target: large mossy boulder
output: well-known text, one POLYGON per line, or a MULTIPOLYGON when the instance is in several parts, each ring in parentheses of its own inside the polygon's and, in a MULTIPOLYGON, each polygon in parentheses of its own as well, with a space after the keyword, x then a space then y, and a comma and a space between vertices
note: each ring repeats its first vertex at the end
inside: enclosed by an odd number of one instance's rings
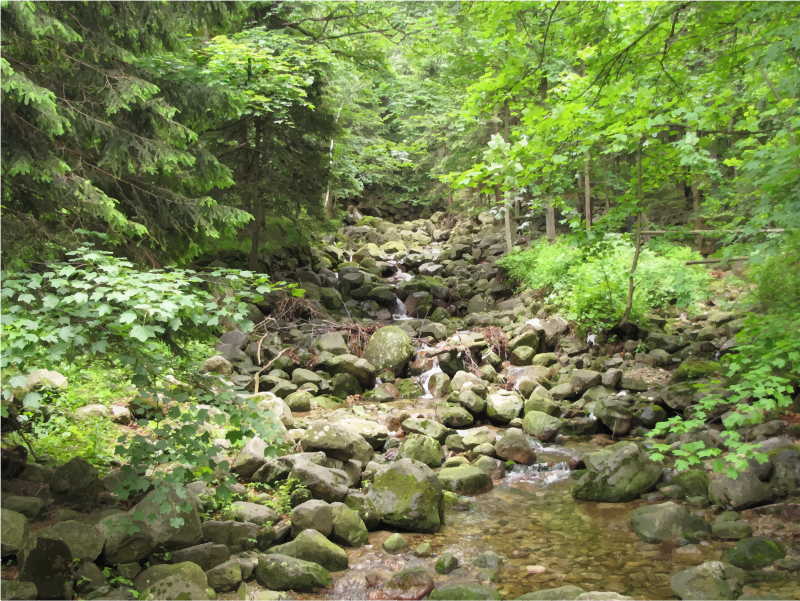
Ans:
POLYGON ((428 597, 429 600, 479 601, 488 600, 501 600, 502 598, 496 590, 488 586, 476 583, 457 583, 435 588, 428 597))
POLYGON ((694 537, 708 533, 709 527, 704 519, 695 515, 673 502, 669 501, 661 504, 641 507, 634 510, 629 519, 636 535, 642 540, 649 543, 656 543, 666 540, 674 540, 680 537, 694 537))
POLYGON ((30 526, 26 517, 19 513, 5 508, 0 509, 2 540, 1 538, 2 558, 16 555, 21 551, 26 540, 27 540, 30 526))
POLYGON ((323 534, 312 529, 308 529, 303 531, 291 542, 276 546, 270 549, 271 553, 284 555, 305 561, 315 563, 330 571, 339 571, 348 567, 348 557, 344 550, 328 540, 323 534))
POLYGON ((489 395, 487 399, 486 414, 490 420, 499 424, 506 424, 519 416, 523 408, 523 400, 517 393, 501 390, 496 393, 489 395))
POLYGON ((708 492, 711 501, 724 509, 737 511, 758 505, 772 500, 776 494, 768 484, 763 482, 751 471, 739 472, 735 479, 724 475, 710 481, 708 492))
POLYGON ((440 467, 444 459, 444 450, 437 441, 430 437, 420 434, 411 434, 402 442, 397 455, 400 458, 406 458, 421 462, 430 467, 435 468, 440 467))
POLYGON ((199 513, 196 506, 192 503, 189 493, 181 486, 160 486, 151 492, 130 511, 135 523, 158 544, 167 549, 177 549, 195 545, 202 542, 202 530, 199 513))
POLYGON ((570 489, 572 496, 577 500, 608 502, 628 502, 638 498, 653 487, 661 477, 662 471, 661 465, 649 458, 647 451, 643 445, 631 442, 622 442, 611 446, 604 450, 602 458, 596 457, 594 462, 587 463, 588 470, 570 489))
POLYGON ((276 553, 258 555, 258 564, 255 570, 256 581, 261 585, 271 590, 284 591, 311 592, 316 589, 331 587, 333 581, 330 572, 318 564, 293 557, 276 553))
POLYGON ((371 599, 404 600, 423 599, 432 591, 435 585, 433 576, 424 565, 413 565, 396 572, 386 583, 382 588, 370 595, 371 599))
POLYGON ((717 362, 703 359, 688 359, 683 361, 673 375, 673 382, 677 383, 705 378, 709 378, 717 374, 720 374, 722 370, 721 364, 717 362))
POLYGON ((368 538, 368 531, 364 522, 357 512, 343 503, 337 503, 332 505, 333 512, 331 540, 339 544, 352 547, 359 547, 365 544, 368 538))
POLYGON ((747 576, 743 570, 729 564, 717 561, 710 561, 696 567, 678 572, 670 578, 670 585, 672 589, 682 600, 737 600, 741 594, 747 576))
POLYGON ((460 466, 442 469, 438 474, 439 480, 443 488, 459 494, 470 495, 480 492, 491 490, 493 483, 491 477, 478 467, 467 465, 460 466))
POLYGON ((444 508, 444 497, 441 484, 435 473, 426 465, 410 459, 400 459, 375 474, 368 496, 381 517, 381 521, 390 527, 396 527, 415 532, 436 532, 443 522, 444 508))
POLYGON ((765 567, 786 556, 786 551, 782 544, 763 537, 756 536, 743 539, 739 541, 728 551, 727 558, 730 563, 734 566, 745 569, 752 569, 765 567))
POLYGON ((369 448, 367 462, 371 457, 371 447, 362 436, 358 434, 351 429, 336 423, 320 420, 311 423, 310 427, 306 430, 300 444, 304 452, 323 451, 327 457, 344 461, 351 459, 362 459, 358 456, 365 452, 365 448, 369 448))
POLYGON ((525 416, 523 422, 523 428, 525 432, 543 442, 548 442, 556 437, 563 422, 563 420, 539 411, 529 411, 525 416))
POLYGON ((413 344, 408 334, 397 326, 386 326, 376 331, 371 337, 363 354, 362 358, 374 366, 377 372, 390 371, 395 374, 401 374, 414 354, 413 344))
POLYGON ((183 563, 157 565, 147 569, 138 576, 134 583, 141 599, 177 600, 190 599, 211 599, 216 597, 215 593, 209 588, 207 577, 200 566, 191 562, 181 562, 183 563))

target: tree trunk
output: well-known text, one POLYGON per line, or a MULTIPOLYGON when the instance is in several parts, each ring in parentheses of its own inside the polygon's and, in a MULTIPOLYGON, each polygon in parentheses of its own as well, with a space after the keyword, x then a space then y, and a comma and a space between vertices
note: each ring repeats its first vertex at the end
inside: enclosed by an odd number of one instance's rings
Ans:
MULTIPOLYGON (((692 179, 692 187, 691 185, 693 200, 693 210, 695 214, 694 225, 695 229, 698 230, 702 229, 702 219, 700 215, 701 206, 700 193, 697 183, 697 175, 694 175, 692 179)), ((696 248, 698 251, 701 249, 703 241, 702 235, 698 235, 696 242, 696 248)))
MULTIPOLYGON (((510 203, 506 197, 505 202, 505 225, 506 235, 507 253, 511 254, 513 247, 512 228, 510 210, 510 203)), ((504 142, 509 143, 510 139, 509 132, 510 110, 507 98, 504 102, 503 118, 504 124, 504 142)), ((517 207, 517 216, 519 216, 519 211, 517 207)))
POLYGON ((546 235, 550 244, 554 244, 556 240, 555 214, 554 207, 551 200, 546 209, 546 235))
MULTIPOLYGON (((619 323, 620 326, 624 325, 627 321, 631 312, 633 295, 635 290, 634 277, 641 249, 641 244, 642 238, 640 234, 641 230, 641 220, 637 220, 636 239, 635 253, 629 275, 629 288, 626 308, 619 323)), ((641 151, 637 150, 638 195, 639 204, 641 205, 642 199, 642 178, 641 151)))
POLYGON ((262 166, 266 153, 266 136, 262 134, 263 130, 263 118, 256 119, 255 130, 255 138, 253 146, 256 149, 261 149, 257 152, 256 159, 256 166, 255 193, 253 203, 253 214, 254 220, 251 233, 251 247, 248 259, 248 269, 252 271, 257 271, 258 265, 258 252, 260 232, 264 219, 263 208, 263 201, 261 195, 261 180, 262 166))
POLYGON ((588 149, 585 152, 585 175, 584 179, 585 187, 585 202, 586 224, 586 230, 589 231, 591 226, 592 216, 590 189, 590 155, 588 149))

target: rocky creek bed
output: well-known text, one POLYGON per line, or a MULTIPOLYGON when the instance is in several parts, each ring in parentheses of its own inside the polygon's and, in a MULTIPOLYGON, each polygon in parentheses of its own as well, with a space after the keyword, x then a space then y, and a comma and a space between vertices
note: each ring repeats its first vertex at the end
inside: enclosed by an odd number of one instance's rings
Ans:
MULTIPOLYGON (((277 257, 276 273, 306 288, 306 299, 294 300, 279 290, 251 309, 256 332, 226 331, 200 371, 250 390, 263 412, 270 411, 285 443, 280 457, 264 458, 267 442, 254 438, 227 453, 241 499, 217 512, 212 488, 201 482, 187 483, 166 497, 173 507, 191 498, 191 511, 170 510, 156 489, 124 512, 111 492, 120 477, 113 471, 105 477, 81 457, 62 465, 17 462, 4 454, 2 514, 3 599, 111 598, 194 599, 501 599, 800 599, 800 450, 797 425, 779 415, 739 431, 743 438, 758 444, 769 460, 733 477, 712 472, 710 464, 682 473, 649 457, 647 431, 672 415, 691 415, 702 396, 694 384, 713 379, 724 389, 718 357, 734 351, 741 314, 712 307, 696 316, 666 312, 626 331, 627 340, 600 344, 576 336, 571 325, 532 294, 515 295, 494 261, 504 250, 501 229, 486 215, 444 227, 439 217, 396 224, 374 219, 344 228, 338 241, 300 256, 277 257), (278 487, 288 479, 299 481, 288 513, 279 512, 252 483, 278 487)), ((726 451, 717 424, 665 440, 675 449, 698 439, 726 451)), ((142 408, 94 405, 74 416, 100 415, 124 425, 142 408)), ((208 430, 223 439, 225 425, 215 422, 208 430)))

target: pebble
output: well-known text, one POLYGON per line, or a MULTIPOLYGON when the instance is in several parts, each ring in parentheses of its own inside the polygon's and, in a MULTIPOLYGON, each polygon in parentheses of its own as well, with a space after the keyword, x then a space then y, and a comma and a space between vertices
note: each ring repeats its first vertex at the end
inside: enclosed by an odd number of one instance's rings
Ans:
POLYGON ((541 574, 545 572, 546 570, 545 566, 534 565, 530 565, 532 566, 527 566, 526 569, 527 573, 532 574, 541 574))

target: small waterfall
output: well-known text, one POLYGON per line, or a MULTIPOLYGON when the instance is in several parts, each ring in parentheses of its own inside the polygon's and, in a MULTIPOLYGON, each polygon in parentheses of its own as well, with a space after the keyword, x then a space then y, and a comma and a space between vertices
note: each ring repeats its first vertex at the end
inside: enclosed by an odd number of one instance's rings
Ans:
POLYGON ((402 301, 397 297, 395 297, 395 305, 391 309, 392 318, 396 321, 403 320, 411 319, 408 315, 407 309, 402 301))
POLYGON ((434 363, 433 367, 419 376, 419 381, 423 388, 425 393, 422 399, 430 399, 434 398, 429 389, 429 383, 432 376, 438 373, 442 373, 439 363, 438 357, 434 357, 434 363))
POLYGON ((515 465, 511 472, 507 473, 506 480, 510 483, 517 481, 547 486, 548 485, 569 478, 570 472, 567 462, 558 462, 550 466, 544 463, 536 463, 532 465, 515 465))

